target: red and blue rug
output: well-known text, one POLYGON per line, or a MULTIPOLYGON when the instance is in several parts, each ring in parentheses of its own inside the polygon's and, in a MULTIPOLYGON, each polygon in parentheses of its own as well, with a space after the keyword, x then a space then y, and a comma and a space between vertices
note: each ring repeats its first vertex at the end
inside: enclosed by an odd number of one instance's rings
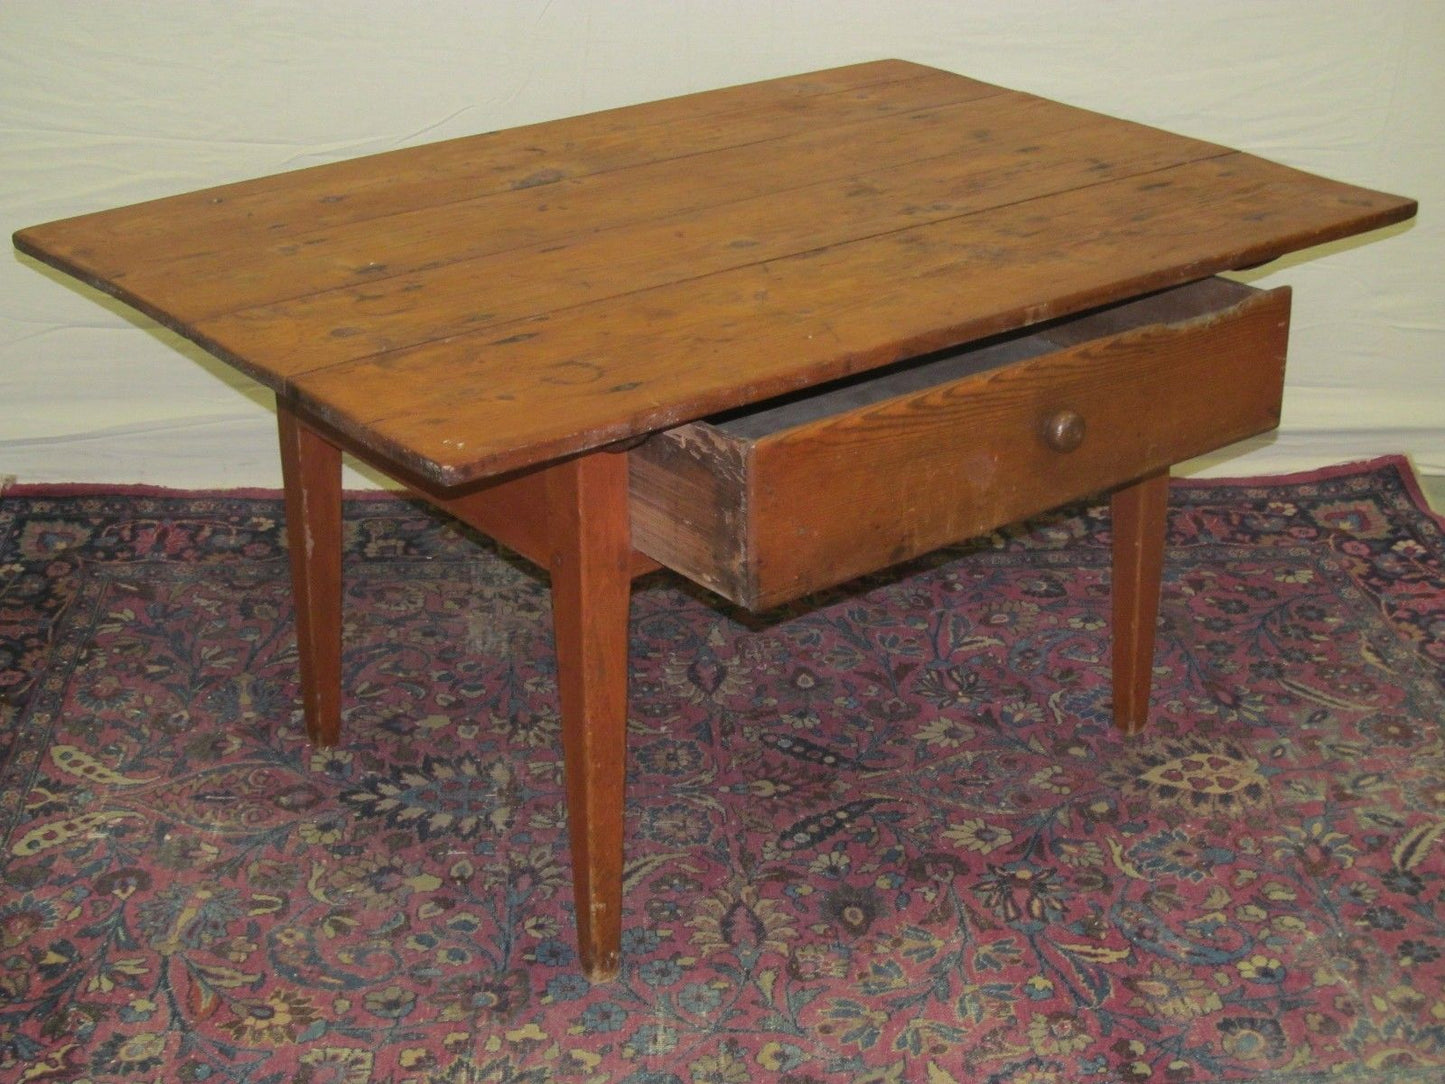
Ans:
POLYGON ((412 504, 370 495, 346 503, 346 715, 341 749, 316 751, 302 737, 281 504, 271 495, 19 488, 0 499, 0 1075, 10 1081, 460 1084, 481 1081, 776 1082, 1416 1082, 1445 1077, 1445 540, 1400 459, 1266 482, 1175 485, 1150 731, 1125 741, 1109 725, 1107 506, 1079 506, 759 619, 734 611, 664 574, 646 579, 634 595, 623 974, 617 982, 590 988, 575 959, 547 583, 532 570, 412 504))

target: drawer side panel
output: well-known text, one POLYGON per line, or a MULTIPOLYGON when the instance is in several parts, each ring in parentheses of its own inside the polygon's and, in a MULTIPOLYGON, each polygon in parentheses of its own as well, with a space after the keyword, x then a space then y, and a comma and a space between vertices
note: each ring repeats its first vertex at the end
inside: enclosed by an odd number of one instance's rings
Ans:
POLYGON ((740 602, 754 594, 751 565, 745 557, 750 536, 748 478, 749 443, 730 439, 703 422, 657 433, 629 454, 632 544, 635 549, 729 599, 740 602))

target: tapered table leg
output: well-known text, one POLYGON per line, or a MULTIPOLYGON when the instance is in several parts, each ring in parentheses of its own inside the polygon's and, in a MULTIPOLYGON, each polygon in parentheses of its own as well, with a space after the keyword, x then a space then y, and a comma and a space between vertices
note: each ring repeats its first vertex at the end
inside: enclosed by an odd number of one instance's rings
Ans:
POLYGON ((279 398, 277 404, 288 534, 304 713, 308 739, 320 746, 334 746, 339 739, 341 682, 341 451, 308 426, 279 398))
POLYGON ((620 965, 626 719, 627 715, 628 627, 632 554, 630 540, 627 455, 600 451, 548 469, 547 489, 554 621, 563 734, 570 839, 580 956, 584 973, 595 983, 615 978, 620 965))
POLYGON ((1156 621, 1161 584, 1169 476, 1167 468, 1113 492, 1111 504, 1113 541, 1112 554, 1113 651, 1112 670, 1115 725, 1128 734, 1138 733, 1148 722, 1156 621))

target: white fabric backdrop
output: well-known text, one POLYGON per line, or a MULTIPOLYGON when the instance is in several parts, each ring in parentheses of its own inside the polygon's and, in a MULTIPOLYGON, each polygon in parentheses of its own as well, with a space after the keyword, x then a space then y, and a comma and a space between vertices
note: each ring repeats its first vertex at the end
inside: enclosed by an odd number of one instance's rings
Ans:
MULTIPOLYGON (((886 56, 904 57, 1248 150, 1294 166, 1420 199, 1421 218, 1376 237, 1302 254, 1250 276, 1251 281, 1297 287, 1286 408, 1282 431, 1204 468, 1215 473, 1267 473, 1403 450, 1426 472, 1445 473, 1445 289, 1440 211, 1445 197, 1445 2, 1420 0, 1037 0, 471 0, 203 3, 196 0, 0 0, 0 222, 6 233, 40 221, 360 154, 686 92, 886 56)), ((164 330, 14 254, 0 262, 0 472, 28 481, 108 481, 206 487, 280 484, 269 396, 164 330)))

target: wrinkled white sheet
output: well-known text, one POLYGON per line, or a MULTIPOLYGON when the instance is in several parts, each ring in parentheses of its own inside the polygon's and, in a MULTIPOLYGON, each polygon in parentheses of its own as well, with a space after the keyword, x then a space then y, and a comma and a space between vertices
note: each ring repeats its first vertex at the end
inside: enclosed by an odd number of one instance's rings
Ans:
MULTIPOLYGON (((1269 473, 1394 451, 1408 452, 1422 470, 1445 474, 1445 278, 1440 210, 1445 200, 1445 5, 1407 0, 1271 0, 1092 0, 1016 3, 1011 0, 556 0, 313 1, 213 4, 182 0, 3 0, 0 4, 0 222, 6 231, 58 217, 388 148, 880 56, 901 56, 1232 145, 1309 170, 1419 198, 1423 216, 1385 240, 1344 242, 1245 277, 1262 285, 1294 284, 1295 313, 1284 424, 1280 432, 1218 462, 1215 473, 1269 473)), ((0 262, 0 472, 28 481, 119 481, 191 486, 279 484, 268 396, 168 333, 14 254, 0 262)))

